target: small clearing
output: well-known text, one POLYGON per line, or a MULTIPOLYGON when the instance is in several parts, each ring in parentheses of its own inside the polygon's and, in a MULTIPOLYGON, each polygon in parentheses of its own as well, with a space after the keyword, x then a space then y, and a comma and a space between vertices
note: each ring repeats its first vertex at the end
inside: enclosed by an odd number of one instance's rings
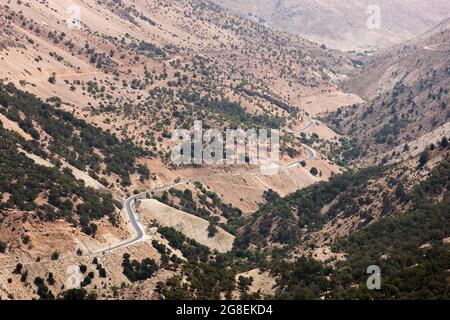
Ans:
POLYGON ((193 239, 199 243, 209 247, 209 248, 223 253, 231 250, 234 242, 234 236, 220 228, 214 237, 208 237, 208 230, 209 222, 203 219, 173 208, 153 199, 143 200, 137 205, 137 209, 141 216, 140 217, 141 222, 145 225, 151 224, 155 219, 158 224, 167 227, 171 227, 182 233, 187 237, 193 239))

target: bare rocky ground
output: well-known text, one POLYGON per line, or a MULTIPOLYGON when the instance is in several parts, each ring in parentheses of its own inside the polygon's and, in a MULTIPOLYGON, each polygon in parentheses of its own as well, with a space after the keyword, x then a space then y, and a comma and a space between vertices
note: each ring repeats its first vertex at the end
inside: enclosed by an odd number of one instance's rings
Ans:
POLYGON ((156 200, 153 199, 149 200, 143 200, 138 204, 136 206, 140 214, 140 220, 145 225, 151 225, 154 220, 159 225, 166 227, 171 227, 182 233, 189 238, 196 240, 199 243, 205 245, 211 249, 222 253, 230 251, 232 248, 235 237, 227 232, 219 228, 217 234, 213 237, 209 237, 207 230, 209 222, 205 220, 175 209, 156 200))

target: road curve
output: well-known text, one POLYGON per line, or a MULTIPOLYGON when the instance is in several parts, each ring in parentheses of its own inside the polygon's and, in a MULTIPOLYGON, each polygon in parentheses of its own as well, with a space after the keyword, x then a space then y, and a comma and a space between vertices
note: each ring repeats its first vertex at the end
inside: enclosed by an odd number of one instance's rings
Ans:
MULTIPOLYGON (((190 182, 193 179, 187 179, 161 186, 126 198, 123 203, 123 209, 127 215, 135 233, 131 238, 119 243, 91 252, 84 256, 92 256, 105 254, 113 251, 133 245, 145 240, 146 234, 143 227, 138 220, 138 215, 134 208, 134 202, 150 193, 166 190, 176 186, 185 184, 190 182)), ((313 160, 315 158, 316 154, 315 150, 304 144, 303 145, 308 155, 307 161, 313 160)), ((310 129, 314 126, 314 121, 310 119, 308 125, 299 132, 300 134, 310 129)), ((286 168, 292 168, 300 165, 301 160, 287 166, 286 168)), ((32 264, 39 263, 40 262, 36 262, 32 264)))
POLYGON ((138 221, 137 214, 133 207, 135 201, 138 195, 136 195, 126 199, 123 204, 123 210, 126 212, 130 222, 135 231, 134 237, 127 240, 123 242, 93 252, 93 254, 101 254, 112 251, 135 244, 143 240, 145 236, 145 232, 143 228, 138 221))
POLYGON ((309 130, 310 129, 314 126, 314 121, 310 119, 308 119, 308 125, 304 128, 300 130, 300 133, 304 133, 304 132, 309 130))
POLYGON ((131 238, 122 242, 100 249, 91 253, 94 255, 103 254, 122 248, 127 247, 145 240, 146 235, 143 227, 139 222, 137 213, 134 208, 135 201, 145 196, 150 193, 155 192, 162 191, 180 185, 184 184, 189 182, 189 180, 180 180, 182 181, 161 186, 145 192, 134 195, 126 199, 123 203, 123 209, 127 215, 131 224, 135 231, 135 235, 131 238))
MULTIPOLYGON (((133 228, 135 233, 131 238, 104 248, 81 255, 85 257, 90 256, 96 256, 112 252, 121 248, 125 248, 127 247, 145 240, 146 235, 144 229, 138 220, 138 216, 134 208, 134 204, 136 200, 146 196, 149 193, 156 192, 169 189, 176 186, 188 183, 191 179, 181 180, 181 181, 168 184, 155 188, 149 191, 134 195, 124 200, 123 205, 123 209, 126 213, 133 228)), ((42 263, 51 262, 53 261, 50 258, 46 259, 41 259, 40 261, 28 262, 29 263, 23 262, 22 265, 25 266, 38 265, 42 263)), ((13 268, 17 265, 10 265, 0 266, 0 270, 13 268)))
MULTIPOLYGON (((305 161, 309 161, 313 160, 316 156, 316 154, 315 150, 305 144, 302 144, 305 149, 306 149, 308 156, 307 160, 305 161)), ((300 134, 305 132, 314 127, 314 121, 310 119, 307 121, 309 122, 308 124, 304 129, 300 130, 300 134)))
MULTIPOLYGON (((316 151, 310 147, 305 144, 303 144, 301 145, 305 148, 307 155, 307 160, 297 161, 287 166, 287 168, 294 168, 299 166, 302 161, 310 161, 315 159, 316 155, 316 151)), ((299 131, 300 135, 305 132, 311 129, 314 125, 314 121, 310 119, 308 121, 308 125, 304 128, 299 131)))
MULTIPOLYGON (((189 180, 182 180, 178 182, 173 183, 159 187, 153 189, 130 197, 124 200, 123 205, 123 209, 127 215, 132 226, 135 231, 135 235, 131 238, 122 242, 92 252, 93 255, 103 254, 127 247, 145 240, 146 235, 143 226, 139 223, 138 219, 138 215, 134 208, 135 201, 145 196, 149 193, 156 192, 172 188, 173 187, 184 184, 189 182, 189 180)), ((308 156, 306 161, 311 161, 316 157, 316 153, 314 149, 304 144, 302 144, 306 151, 308 156)), ((309 119, 306 127, 300 130, 300 134, 309 130, 314 126, 314 120, 309 119)), ((301 161, 298 161, 294 163, 287 166, 287 168, 292 168, 300 165, 301 161)))

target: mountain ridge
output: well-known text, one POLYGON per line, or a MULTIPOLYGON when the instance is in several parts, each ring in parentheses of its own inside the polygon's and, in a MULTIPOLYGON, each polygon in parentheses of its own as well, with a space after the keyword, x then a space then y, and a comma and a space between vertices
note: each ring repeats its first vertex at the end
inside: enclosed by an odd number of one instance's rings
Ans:
POLYGON ((393 1, 379 1, 375 3, 363 0, 348 1, 344 3, 337 1, 321 1, 299 0, 278 1, 272 0, 252 0, 245 3, 233 0, 217 1, 215 2, 244 16, 252 18, 275 29, 287 31, 304 35, 315 41, 342 49, 352 49, 363 50, 390 46, 418 35, 433 27, 442 20, 449 17, 450 7, 447 1, 435 1, 431 2, 397 0, 393 1), (380 8, 380 27, 367 28, 368 18, 380 8))

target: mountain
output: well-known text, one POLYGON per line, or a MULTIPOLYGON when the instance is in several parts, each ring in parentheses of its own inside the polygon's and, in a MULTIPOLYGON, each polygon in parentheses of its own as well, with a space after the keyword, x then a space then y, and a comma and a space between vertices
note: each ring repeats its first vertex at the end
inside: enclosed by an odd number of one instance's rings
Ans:
POLYGON ((402 158, 412 152, 419 153, 430 143, 437 143, 441 137, 449 132, 450 106, 449 83, 450 75, 450 20, 446 20, 433 29, 422 35, 405 43, 383 51, 376 55, 360 56, 361 66, 354 76, 342 86, 348 91, 354 92, 365 99, 365 103, 340 110, 338 114, 331 115, 330 119, 338 130, 343 130, 358 138, 360 146, 364 146, 364 152, 371 161, 384 161, 402 158))
POLYGON ((336 48, 347 49, 365 49, 385 47, 401 42, 418 35, 430 29, 449 16, 450 8, 448 1, 442 0, 423 1, 415 0, 396 0, 392 1, 384 0, 375 2, 364 0, 339 1, 305 0, 251 0, 247 1, 225 0, 215 2, 236 12, 243 16, 266 25, 274 29, 286 31, 304 36, 320 43, 325 43, 336 48), (368 27, 368 21, 378 9, 380 13, 380 27, 368 27))
MULTIPOLYGON (((220 242, 221 232, 214 236, 218 227, 236 234, 235 223, 258 208, 268 187, 284 195, 330 177, 341 168, 319 155, 304 167, 297 164, 309 156, 294 135, 308 125, 310 114, 317 108, 335 108, 361 100, 357 96, 343 93, 339 88, 336 74, 354 69, 349 57, 335 50, 326 50, 298 36, 273 31, 232 14, 208 2, 177 0, 166 4, 144 1, 75 1, 70 8, 59 1, 20 1, 1 4, 0 66, 2 70, 0 85, 0 117, 2 141, 0 207, 2 215, 0 265, 17 277, 0 285, 8 295, 1 298, 49 298, 64 294, 66 271, 74 262, 86 272, 82 274, 83 288, 103 287, 99 295, 111 296, 111 287, 146 279, 163 281, 179 273, 164 269, 152 278, 154 264, 145 259, 155 260, 173 258, 176 265, 185 259, 210 252, 203 243, 220 242), (266 176, 255 165, 176 167, 170 160, 173 129, 190 129, 195 120, 202 120, 205 128, 282 128, 282 168, 276 176, 266 176), (148 274, 139 276, 132 270, 122 268, 128 262, 123 256, 128 247, 99 258, 92 264, 92 253, 133 237, 134 230, 122 206, 124 199, 146 190, 150 196, 183 210, 182 214, 196 214, 202 222, 192 227, 199 236, 182 244, 167 239, 183 237, 171 229, 155 233, 154 243, 140 242, 132 258, 149 266, 148 274), (195 181, 206 186, 183 193, 180 201, 177 192, 166 187, 168 194, 155 192, 162 186, 176 186, 176 181, 185 182, 182 187, 195 181), (304 97, 327 97, 327 103, 302 103, 304 97), (74 9, 81 14, 79 26, 71 19, 74 9), (159 251, 162 243, 168 249, 159 251), (24 227, 16 227, 20 220, 24 227)), ((319 130, 331 137, 335 134, 324 125, 317 124, 311 131, 319 130)), ((147 231, 153 229, 150 218, 146 223, 147 231)))
MULTIPOLYGON (((449 20, 418 36, 386 49, 344 52, 304 38, 310 34, 294 34, 268 26, 262 18, 243 17, 207 0, 105 0, 39 1, 24 0, 3 2, 0 8, 0 222, 0 300, 35 299, 170 300, 283 299, 448 299, 449 241, 449 68, 449 20), (212 139, 203 139, 203 147, 222 138, 229 129, 280 129, 280 157, 272 173, 250 161, 250 149, 241 154, 244 163, 178 164, 171 156, 179 129, 191 130, 197 121, 202 121, 203 129, 214 129, 212 139), (366 287, 368 266, 380 266, 383 279, 380 291, 366 287)), ((363 2, 353 2, 341 12, 335 2, 322 3, 308 3, 315 8, 335 8, 339 19, 320 17, 320 10, 308 12, 317 21, 335 23, 350 19, 363 2)), ((385 4, 393 13, 418 18, 417 26, 422 28, 442 7, 438 1, 425 12, 417 13, 422 6, 416 3, 403 11, 385 4)), ((289 3, 280 1, 273 5, 284 22, 296 16, 289 3)), ((323 37, 343 28, 331 26, 323 37)), ((396 42, 416 31, 388 40, 396 42)), ((214 156, 224 155, 224 150, 213 150, 214 156)), ((403 26, 410 22, 395 21, 403 26)))
MULTIPOLYGON (((177 0, 166 5, 165 10, 161 10, 158 3, 143 1, 103 1, 73 2, 80 7, 81 20, 80 29, 72 29, 65 19, 71 18, 63 5, 53 1, 49 5, 38 2, 12 2, 1 7, 3 33, 0 37, 2 45, 0 64, 4 73, 4 83, 12 82, 19 88, 35 94, 45 100, 57 97, 61 108, 90 124, 114 135, 121 140, 129 140, 153 156, 155 179, 159 184, 175 178, 175 173, 167 174, 167 168, 170 164, 170 151, 173 144, 171 132, 176 128, 192 128, 194 120, 202 120, 205 127, 234 128, 240 126, 300 128, 317 109, 334 110, 340 106, 361 101, 356 95, 342 93, 337 84, 338 74, 353 69, 351 61, 339 51, 326 50, 298 36, 272 31, 262 26, 235 16, 209 2, 177 0)), ((135 189, 148 187, 156 182, 151 179, 141 182, 137 175, 123 178, 101 173, 98 167, 95 172, 120 192, 131 192, 135 189)), ((255 210, 264 190, 260 189, 255 194, 250 205, 241 203, 238 193, 234 194, 231 190, 220 191, 230 201, 249 211, 255 210)), ((294 191, 296 187, 312 182, 308 174, 299 173, 304 177, 289 180, 287 190, 283 191, 286 184, 277 183, 281 193, 294 191)), ((211 173, 184 170, 177 173, 180 177, 210 177, 211 173)), ((242 186, 243 182, 228 181, 228 175, 222 174, 226 182, 242 186)), ((326 169, 325 177, 336 169, 326 169)))

